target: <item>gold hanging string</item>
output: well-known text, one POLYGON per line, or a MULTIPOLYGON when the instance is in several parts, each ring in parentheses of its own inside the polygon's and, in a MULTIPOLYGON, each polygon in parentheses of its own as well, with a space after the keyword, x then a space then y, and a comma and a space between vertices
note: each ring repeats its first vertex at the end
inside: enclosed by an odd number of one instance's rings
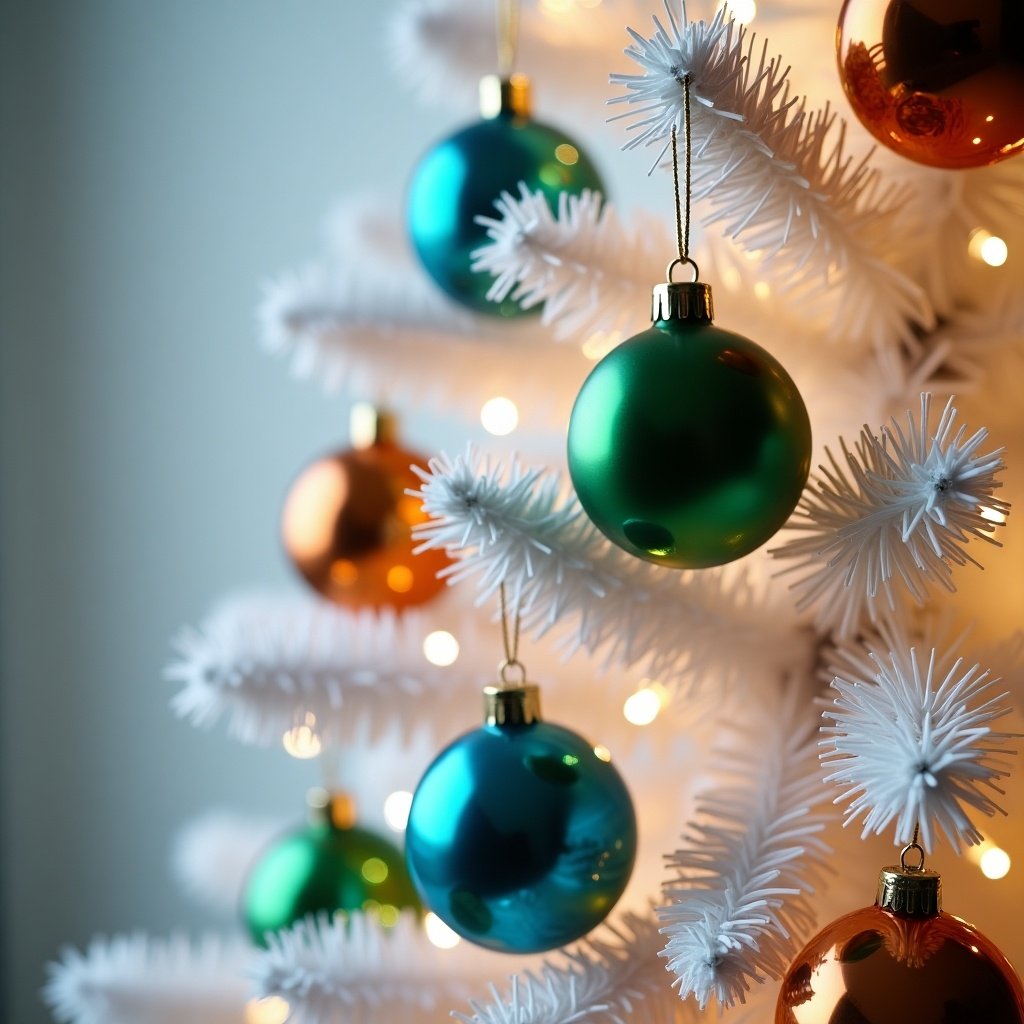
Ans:
POLYGON ((519 0, 496 0, 497 44, 497 63, 499 77, 504 80, 509 79, 516 65, 519 28, 519 0))
POLYGON ((507 685, 523 685, 526 681, 526 669, 518 659, 518 651, 521 622, 520 608, 517 604, 510 631, 505 583, 501 583, 499 588, 501 615, 502 635, 505 658, 499 665, 500 680, 507 685), (519 678, 514 678, 510 670, 514 670, 519 678))
POLYGON ((918 841, 919 835, 919 822, 916 822, 914 831, 911 843, 902 849, 900 857, 900 865, 903 870, 911 872, 919 872, 924 870, 925 852, 918 841), (919 862, 915 865, 908 864, 907 857, 912 851, 916 851, 919 856, 919 862))
POLYGON ((684 97, 683 120, 685 157, 683 189, 680 185, 678 141, 677 127, 674 122, 671 129, 671 144, 677 249, 678 255, 669 263, 666 273, 667 282, 672 282, 672 273, 675 267, 689 265, 693 268, 695 282, 699 276, 699 269, 696 263, 689 255, 689 240, 691 216, 691 196, 692 186, 691 163, 691 124, 690 77, 687 73, 681 80, 684 97))

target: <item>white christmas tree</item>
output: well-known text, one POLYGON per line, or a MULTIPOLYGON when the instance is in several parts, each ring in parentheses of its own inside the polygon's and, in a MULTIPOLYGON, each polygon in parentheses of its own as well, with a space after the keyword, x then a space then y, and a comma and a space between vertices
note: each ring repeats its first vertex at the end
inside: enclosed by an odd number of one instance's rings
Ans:
MULTIPOLYGON (((321 752, 326 774, 372 806, 413 785, 430 757, 460 731, 479 724, 477 693, 501 656, 496 601, 501 587, 523 617, 523 659, 543 686, 552 720, 565 720, 610 751, 634 795, 641 840, 633 881, 608 921, 575 946, 524 961, 482 951, 406 916, 388 926, 371 916, 305 919, 258 951, 237 937, 101 940, 54 963, 46 996, 58 1021, 428 1021, 450 1011, 463 1022, 690 1021, 727 1010, 736 1021, 768 1019, 790 960, 821 923, 870 901, 874 881, 843 821, 902 845, 919 829, 967 907, 981 883, 965 846, 994 851, 985 820, 1014 801, 1012 725, 991 724, 1013 712, 1023 649, 1000 611, 1000 593, 1017 579, 998 537, 1014 492, 1002 458, 1024 427, 1010 381, 1024 333, 1024 295, 1003 252, 1024 242, 1024 165, 1016 158, 979 171, 936 172, 878 152, 850 116, 838 84, 819 73, 838 12, 829 4, 654 9, 638 0, 542 0, 521 10, 519 64, 569 110, 580 141, 610 113, 623 121, 621 160, 643 179, 655 209, 627 215, 593 192, 563 196, 556 209, 526 187, 497 194, 476 268, 493 279, 490 297, 543 308, 539 316, 503 323, 445 299, 413 261, 397 203, 345 200, 331 221, 331 251, 268 285, 260 312, 265 347, 326 390, 398 409, 420 407, 473 416, 499 396, 540 437, 537 459, 493 455, 482 441, 419 466, 420 548, 448 553, 450 594, 413 611, 343 610, 313 596, 237 593, 175 639, 173 711, 201 728, 224 722, 237 740, 321 752), (767 547, 723 567, 680 572, 639 560, 610 543, 586 517, 565 476, 560 442, 576 392, 596 359, 648 324, 649 293, 676 252, 667 161, 672 129, 689 129, 695 260, 717 291, 718 321, 769 349, 796 379, 810 415, 815 447, 811 477, 790 522, 767 547), (439 655, 422 645, 441 631, 458 642, 439 655), (601 87, 624 45, 632 65, 601 87)), ((494 5, 490 0, 411 0, 390 13, 389 47, 411 86, 430 102, 466 95, 494 64, 494 5)), ((234 908, 244 874, 278 823, 208 815, 184 830, 175 858, 184 885, 206 902, 234 908)), ((1003 919, 976 919, 1019 961, 1024 943, 1003 919)), ((997 836, 1010 850, 1024 826, 1010 821, 997 836)), ((387 818, 401 831, 400 799, 387 818)))

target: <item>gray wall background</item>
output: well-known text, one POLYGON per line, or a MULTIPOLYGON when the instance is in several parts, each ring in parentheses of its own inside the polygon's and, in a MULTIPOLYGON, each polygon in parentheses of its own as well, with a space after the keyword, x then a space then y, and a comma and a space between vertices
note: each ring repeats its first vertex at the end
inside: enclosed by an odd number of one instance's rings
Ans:
MULTIPOLYGON (((442 112, 424 112, 399 88, 385 59, 380 29, 391 5, 334 0, 81 0, 4 0, 0 4, 2 287, 0 298, 0 655, 2 659, 2 763, 3 1021, 27 1024, 49 1020, 37 996, 45 964, 65 943, 82 947, 91 935, 143 928, 158 934, 203 923, 173 887, 168 868, 169 842, 180 823, 211 805, 292 814, 316 768, 275 751, 250 749, 175 721, 166 707, 171 688, 160 679, 172 632, 202 616, 211 600, 237 584, 282 582, 289 577, 275 539, 281 490, 300 465, 346 435, 346 407, 288 379, 284 366, 257 351, 254 311, 261 279, 317 253, 322 216, 339 193, 368 185, 400 195, 411 159, 454 120, 442 112)), ((411 417, 406 432, 435 449, 453 427, 411 417)))

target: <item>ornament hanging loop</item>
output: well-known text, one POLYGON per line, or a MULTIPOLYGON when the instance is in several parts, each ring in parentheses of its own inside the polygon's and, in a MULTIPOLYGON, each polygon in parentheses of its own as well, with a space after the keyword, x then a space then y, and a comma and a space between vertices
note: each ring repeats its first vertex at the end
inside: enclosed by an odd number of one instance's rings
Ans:
POLYGON ((509 686, 524 686, 528 680, 525 667, 518 659, 518 651, 521 622, 521 614, 518 602, 510 629, 505 583, 501 583, 499 589, 501 614, 502 636, 505 658, 499 663, 498 672, 502 683, 509 686))
POLYGON ((911 843, 904 847, 900 856, 900 866, 903 871, 911 873, 923 872, 925 869, 925 851, 918 841, 919 833, 919 824, 915 824, 915 827, 911 843), (917 863, 913 864, 908 859, 908 855, 911 855, 915 850, 917 854, 917 863))
POLYGON ((699 266, 693 259, 687 256, 683 258, 677 257, 672 260, 668 265, 666 269, 666 279, 669 284, 676 283, 673 279, 673 273, 676 268, 688 266, 692 268, 693 275, 689 283, 696 283, 699 278, 699 266))

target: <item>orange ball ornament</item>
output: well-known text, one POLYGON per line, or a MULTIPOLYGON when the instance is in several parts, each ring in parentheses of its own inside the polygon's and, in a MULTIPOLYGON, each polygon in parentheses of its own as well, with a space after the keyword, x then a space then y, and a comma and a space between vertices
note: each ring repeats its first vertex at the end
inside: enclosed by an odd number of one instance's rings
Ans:
POLYGON ((412 528, 428 519, 417 500, 404 493, 422 483, 410 467, 414 464, 426 465, 427 457, 400 447, 395 441, 393 420, 378 414, 373 442, 329 455, 309 464, 291 485, 283 507, 281 529, 284 546, 297 570, 322 597, 342 606, 361 609, 404 608, 424 604, 439 594, 446 584, 436 574, 450 563, 443 551, 429 550, 415 556, 412 528))
POLYGON ((940 910, 940 875, 921 866, 909 869, 902 858, 901 864, 881 871, 876 904, 843 916, 822 930, 798 955, 783 979, 775 1017, 776 1024, 939 1024, 982 1022, 986 1024, 1020 1024, 1024 1019, 1024 988, 1009 962, 991 941, 968 923, 940 910))
POLYGON ((846 0, 840 13, 837 41, 840 78, 856 116, 880 143, 914 161, 938 168, 970 168, 988 165, 1018 153, 1024 146, 1024 4, 1002 0, 846 0))

